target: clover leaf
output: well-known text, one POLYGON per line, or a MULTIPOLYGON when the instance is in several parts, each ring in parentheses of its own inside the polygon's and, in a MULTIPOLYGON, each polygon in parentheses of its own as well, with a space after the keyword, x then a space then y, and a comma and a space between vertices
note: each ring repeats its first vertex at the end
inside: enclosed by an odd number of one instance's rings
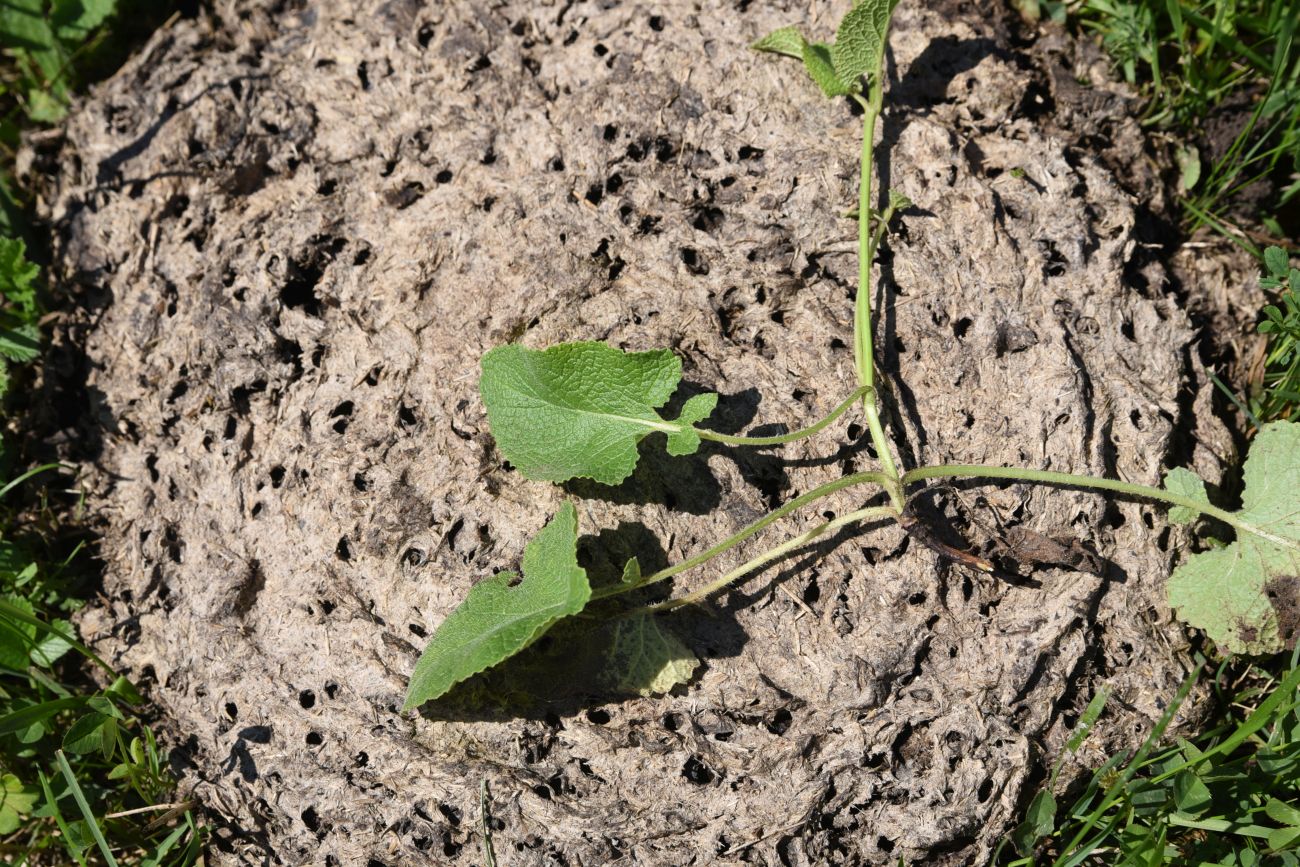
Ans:
POLYGON ((508 571, 474 585, 462 604, 437 628, 413 670, 403 709, 409 709, 446 694, 454 685, 505 660, 527 647, 559 620, 582 611, 592 594, 586 571, 577 564, 577 518, 574 506, 566 502, 553 520, 526 545, 522 563, 523 579, 508 571))
MULTIPOLYGON (((1245 483, 1241 510, 1231 515, 1238 540, 1222 548, 1197 553, 1172 573, 1168 585, 1168 600, 1184 620, 1209 634, 1225 651, 1256 654, 1276 651, 1286 644, 1294 644, 1300 622, 1300 514, 1300 426, 1286 420, 1265 425, 1255 437, 1243 468, 1245 483)), ((1183 483, 1167 478, 1170 490, 1183 483)))
POLYGON ((716 404, 717 395, 697 395, 689 400, 677 422, 666 421, 657 413, 676 389, 681 377, 681 361, 668 350, 625 352, 596 341, 560 344, 539 352, 515 344, 494 348, 483 357, 480 388, 496 443, 506 458, 531 480, 560 482, 580 476, 613 485, 624 481, 636 468, 638 442, 653 432, 668 434, 668 451, 674 455, 691 454, 699 448, 699 436, 688 426, 708 415, 716 404))
POLYGON ((23 784, 15 775, 6 773, 0 779, 0 835, 7 835, 16 831, 21 823, 21 817, 32 812, 37 800, 37 795, 23 784))

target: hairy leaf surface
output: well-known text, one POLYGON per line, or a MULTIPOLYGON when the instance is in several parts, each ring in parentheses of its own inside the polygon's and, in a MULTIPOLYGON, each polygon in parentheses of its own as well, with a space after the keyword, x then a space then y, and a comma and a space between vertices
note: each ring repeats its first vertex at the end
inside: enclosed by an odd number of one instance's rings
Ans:
POLYGON ((453 685, 497 664, 524 649, 560 619, 580 612, 592 595, 586 572, 577 562, 577 513, 572 503, 565 503, 552 521, 526 546, 522 564, 523 578, 520 582, 516 573, 504 572, 473 586, 464 602, 436 629, 413 671, 403 709, 410 709, 445 694, 453 685))
POLYGON ((888 193, 889 207, 896 212, 900 212, 912 208, 914 204, 911 199, 904 194, 891 188, 888 193))
POLYGON ((1300 625, 1300 496, 1300 424, 1284 421, 1263 426, 1256 436, 1244 465, 1243 508, 1235 515, 1248 529, 1237 528, 1237 540, 1222 548, 1194 554, 1170 576, 1168 587, 1169 602, 1186 622, 1205 631, 1226 651, 1251 654, 1270 653, 1294 642, 1300 625))
POLYGON ((832 47, 822 43, 804 43, 802 50, 802 57, 806 70, 828 99, 854 92, 857 88, 843 81, 836 72, 832 58, 832 47))
POLYGON ((699 395, 689 400, 680 423, 665 421, 657 412, 674 392, 681 377, 681 361, 668 350, 628 353, 598 342, 564 343, 539 352, 515 344, 494 348, 483 357, 480 387, 494 437, 502 453, 529 479, 556 482, 582 477, 613 485, 624 481, 636 468, 638 442, 652 432, 669 434, 669 452, 677 456, 692 453, 699 447, 699 436, 683 427, 706 416, 716 402, 716 396, 699 395))
POLYGON ((25 786, 19 778, 12 774, 6 773, 0 779, 0 835, 12 834, 21 825, 21 817, 32 812, 38 799, 37 794, 25 786))
POLYGON ((885 50, 889 21, 898 0, 860 0, 843 18, 838 29, 835 43, 831 48, 834 70, 840 81, 855 89, 859 78, 865 74, 873 76, 879 73, 882 56, 885 50))
POLYGON ((677 431, 668 435, 667 450, 672 456, 682 456, 692 454, 697 451, 700 445, 700 437, 692 426, 708 417, 716 407, 718 400, 717 393, 703 393, 692 397, 685 402, 676 421, 682 427, 677 431))
MULTIPOLYGON (((1172 469, 1165 475, 1164 484, 1165 490, 1204 502, 1208 505, 1209 501, 1205 483, 1200 477, 1190 470, 1181 467, 1172 469)), ((1169 509, 1168 516, 1170 522, 1177 524, 1190 523, 1198 517, 1198 512, 1183 506, 1174 506, 1169 509)))
POLYGON ((33 360, 40 355, 40 335, 38 329, 33 325, 21 325, 14 328, 0 328, 0 355, 7 359, 18 362, 25 362, 33 360))
POLYGON ((607 671, 613 674, 618 689, 647 696, 665 693, 677 685, 688 682, 700 661, 672 632, 667 630, 654 615, 642 613, 618 619, 613 625, 614 631, 607 671))
POLYGON ((780 54, 802 60, 803 56, 803 47, 806 41, 797 28, 792 26, 786 26, 778 29, 753 43, 750 47, 755 50, 780 54))

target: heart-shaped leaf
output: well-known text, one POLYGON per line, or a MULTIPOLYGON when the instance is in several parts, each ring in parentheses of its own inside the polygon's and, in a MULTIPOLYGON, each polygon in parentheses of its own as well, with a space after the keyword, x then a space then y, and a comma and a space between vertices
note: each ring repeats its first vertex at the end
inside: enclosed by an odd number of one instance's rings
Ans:
POLYGON ((37 799, 36 793, 29 789, 14 774, 4 774, 0 779, 0 835, 12 834, 20 825, 22 816, 31 813, 37 799))

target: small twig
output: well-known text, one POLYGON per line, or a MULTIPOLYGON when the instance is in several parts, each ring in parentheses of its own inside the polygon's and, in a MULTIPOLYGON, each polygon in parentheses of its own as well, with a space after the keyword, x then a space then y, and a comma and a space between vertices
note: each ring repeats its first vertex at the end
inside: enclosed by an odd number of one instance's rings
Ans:
POLYGON ((777 589, 786 594, 795 605, 800 608, 803 612, 815 618, 815 614, 805 601, 799 598, 783 584, 777 584, 777 589))
POLYGON ((142 807, 106 814, 104 819, 112 819, 156 811, 173 811, 177 810, 188 809, 192 806, 192 802, 186 801, 173 803, 159 804, 142 807))
POLYGON ((483 839, 483 846, 485 861, 485 867, 496 867, 492 838, 491 818, 488 794, 488 783, 485 777, 481 779, 480 798, 480 810, 483 839))

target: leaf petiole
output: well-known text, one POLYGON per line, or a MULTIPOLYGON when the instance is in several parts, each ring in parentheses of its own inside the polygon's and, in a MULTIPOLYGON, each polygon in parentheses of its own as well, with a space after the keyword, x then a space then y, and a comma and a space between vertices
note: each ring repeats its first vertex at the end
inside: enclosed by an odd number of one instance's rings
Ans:
POLYGON ((898 518, 898 512, 890 505, 863 508, 820 524, 756 556, 704 586, 681 597, 675 598, 637 610, 645 612, 661 612, 704 601, 709 596, 724 589, 739 578, 821 537, 842 527, 859 522, 898 518))
MULTIPOLYGON (((843 489, 864 484, 875 484, 886 488, 893 481, 880 472, 868 471, 848 475, 820 486, 795 498, 702 553, 652 574, 635 583, 612 585, 594 589, 591 596, 592 601, 625 593, 669 578, 717 557, 776 521, 806 505, 843 489)), ((883 507, 896 516, 899 512, 892 506, 883 507)))
POLYGON ((883 60, 876 69, 870 71, 867 99, 855 93, 853 97, 864 109, 858 207, 857 211, 859 275, 854 314, 854 339, 855 363, 860 384, 872 390, 863 396, 863 408, 871 438, 884 472, 892 481, 885 486, 896 509, 902 509, 902 487, 896 484, 899 474, 880 420, 876 393, 874 389, 874 355, 871 308, 871 269, 876 247, 893 210, 893 203, 882 213, 874 237, 871 228, 872 169, 875 127, 883 105, 883 60))
POLYGON ((699 428, 694 429, 701 439, 714 441, 729 445, 757 447, 789 443, 815 435, 835 421, 857 402, 870 394, 873 390, 871 386, 864 385, 857 389, 826 416, 817 422, 799 430, 786 434, 764 437, 755 437, 735 436, 699 428))
POLYGON ((901 483, 904 488, 919 481, 935 478, 974 478, 1014 480, 1104 490, 1163 502, 1171 505, 1184 507, 1219 520, 1233 527, 1287 548, 1300 551, 1300 543, 1278 536, 1239 518, 1236 514, 1214 506, 1202 500, 1165 489, 1104 478, 1060 472, 1025 468, 976 465, 951 464, 916 468, 902 475, 901 483))

